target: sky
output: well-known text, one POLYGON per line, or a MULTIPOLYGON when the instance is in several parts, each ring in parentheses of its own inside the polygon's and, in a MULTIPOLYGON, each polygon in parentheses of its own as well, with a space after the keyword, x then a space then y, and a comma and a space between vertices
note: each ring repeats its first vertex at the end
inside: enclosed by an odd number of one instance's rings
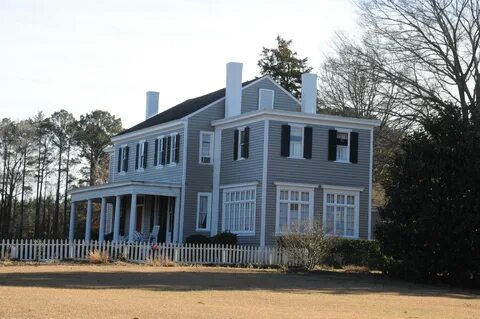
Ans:
POLYGON ((308 57, 310 65, 317 71, 326 53, 331 49, 336 31, 354 32, 357 18, 354 4, 349 0, 284 1, 280 0, 268 1, 160 0, 154 1, 90 0, 0 0, 0 118, 25 119, 42 110, 46 115, 63 108, 77 116, 98 109, 108 111, 121 118, 126 128, 145 120, 145 91, 160 91, 159 110, 164 110, 185 100, 225 87, 225 64, 230 61, 243 62, 243 81, 259 76, 258 60, 263 47, 275 47, 277 34, 293 40, 292 47, 302 57, 308 57))

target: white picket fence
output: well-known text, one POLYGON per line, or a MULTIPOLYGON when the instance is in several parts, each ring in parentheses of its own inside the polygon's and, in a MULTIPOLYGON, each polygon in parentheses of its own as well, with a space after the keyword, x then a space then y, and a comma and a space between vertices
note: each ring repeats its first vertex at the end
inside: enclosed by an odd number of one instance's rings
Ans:
POLYGON ((143 263, 149 261, 171 261, 182 264, 257 265, 289 265, 288 255, 285 250, 277 247, 262 247, 256 246, 204 244, 183 244, 163 243, 155 244, 149 243, 105 242, 93 241, 75 240, 71 242, 67 240, 2 240, 0 244, 0 260, 7 259, 25 261, 50 261, 73 260, 80 261, 89 259, 89 254, 96 250, 105 254, 112 260, 123 260, 138 263, 143 263))

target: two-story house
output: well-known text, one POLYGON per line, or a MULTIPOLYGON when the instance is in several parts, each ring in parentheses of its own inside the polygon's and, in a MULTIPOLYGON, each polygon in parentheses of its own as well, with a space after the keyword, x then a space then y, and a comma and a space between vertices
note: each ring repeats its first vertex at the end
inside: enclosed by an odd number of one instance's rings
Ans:
POLYGON ((182 242, 192 234, 214 235, 224 231, 236 233, 241 244, 274 245, 278 236, 310 222, 320 221, 328 234, 353 238, 371 238, 372 151, 373 129, 380 122, 373 120, 316 114, 317 79, 315 74, 303 74, 301 102, 269 77, 265 76, 242 83, 242 63, 227 63, 226 88, 185 101, 158 114, 158 92, 147 92, 146 120, 126 130, 113 138, 114 145, 110 154, 110 174, 108 184, 73 190, 70 225, 70 239, 73 239, 77 202, 87 200, 85 240, 91 239, 92 202, 101 201, 99 239, 103 240, 106 233, 112 232, 114 241, 123 238, 133 241, 139 233, 149 233, 155 224, 160 227, 158 241, 182 242))

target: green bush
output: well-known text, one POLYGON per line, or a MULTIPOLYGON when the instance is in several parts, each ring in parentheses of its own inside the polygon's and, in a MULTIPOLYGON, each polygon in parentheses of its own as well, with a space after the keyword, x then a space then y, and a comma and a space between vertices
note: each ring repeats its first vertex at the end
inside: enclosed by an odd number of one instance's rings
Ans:
POLYGON ((321 262, 326 265, 337 267, 348 265, 364 266, 378 270, 384 268, 386 260, 380 250, 380 246, 377 241, 373 241, 358 239, 351 239, 330 237, 328 241, 326 251, 321 262))
POLYGON ((195 235, 190 235, 190 236, 186 238, 185 243, 190 244, 206 244, 210 243, 210 238, 204 235, 198 234, 193 234, 195 235))
POLYGON ((225 245, 237 245, 238 243, 238 239, 236 234, 233 234, 228 232, 224 232, 216 235, 210 238, 210 242, 214 244, 225 245))

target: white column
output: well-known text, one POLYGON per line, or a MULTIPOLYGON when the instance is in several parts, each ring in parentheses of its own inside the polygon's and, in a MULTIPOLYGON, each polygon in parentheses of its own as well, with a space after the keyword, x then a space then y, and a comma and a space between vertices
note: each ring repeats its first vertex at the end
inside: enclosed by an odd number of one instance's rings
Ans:
POLYGON ((106 209, 106 197, 102 197, 101 202, 100 220, 99 227, 99 241, 102 242, 104 241, 105 233, 105 223, 106 217, 105 219, 106 209))
POLYGON ((90 241, 91 235, 91 230, 92 212, 92 199, 88 199, 87 206, 86 222, 85 237, 85 241, 90 241))
POLYGON ((69 241, 73 241, 74 239, 74 233, 75 221, 76 203, 72 201, 71 204, 70 220, 69 233, 69 241))
POLYGON ((130 214, 129 233, 129 242, 133 242, 134 241, 134 237, 136 222, 136 218, 137 208, 136 210, 137 195, 136 193, 132 193, 131 196, 131 205, 130 214))
POLYGON ((113 241, 118 242, 119 240, 120 221, 121 207, 121 195, 117 195, 116 198, 115 206, 114 225, 114 230, 113 241))

